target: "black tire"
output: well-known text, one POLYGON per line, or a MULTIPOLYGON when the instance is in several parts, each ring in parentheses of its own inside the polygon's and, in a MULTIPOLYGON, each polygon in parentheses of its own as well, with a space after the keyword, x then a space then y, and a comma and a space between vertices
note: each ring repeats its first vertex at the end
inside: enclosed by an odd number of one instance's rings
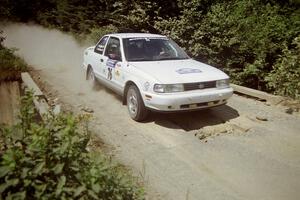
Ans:
POLYGON ((128 87, 127 94, 126 93, 127 106, 130 117, 134 120, 139 122, 144 120, 146 119, 149 112, 146 108, 144 104, 143 100, 138 89, 135 85, 132 85, 128 87))
POLYGON ((93 70, 92 67, 89 67, 87 72, 87 76, 86 78, 91 86, 93 90, 94 89, 97 89, 98 87, 98 83, 97 81, 93 70))

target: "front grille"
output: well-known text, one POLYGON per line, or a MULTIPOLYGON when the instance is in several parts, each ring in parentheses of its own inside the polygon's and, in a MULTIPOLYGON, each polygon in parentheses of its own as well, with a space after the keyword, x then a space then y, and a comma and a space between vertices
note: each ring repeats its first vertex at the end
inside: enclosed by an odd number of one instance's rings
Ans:
POLYGON ((189 83, 185 83, 184 86, 184 91, 197 90, 202 89, 215 88, 216 86, 216 81, 207 81, 209 82, 205 82, 189 83))
POLYGON ((186 104, 180 105, 181 110, 182 109, 186 109, 190 108, 190 109, 194 108, 192 109, 208 106, 213 106, 219 104, 223 102, 224 103, 227 101, 225 100, 217 100, 215 101, 207 102, 192 104, 186 104))

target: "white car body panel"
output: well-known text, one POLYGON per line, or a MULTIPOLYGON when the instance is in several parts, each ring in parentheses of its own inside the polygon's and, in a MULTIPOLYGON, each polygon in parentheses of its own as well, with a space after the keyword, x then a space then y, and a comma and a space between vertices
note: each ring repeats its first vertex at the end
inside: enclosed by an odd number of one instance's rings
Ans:
POLYGON ((108 70, 107 63, 109 59, 104 53, 101 54, 94 52, 95 46, 87 48, 84 53, 84 58, 83 67, 87 73, 88 67, 92 68, 97 79, 102 83, 115 91, 122 96, 126 96, 126 84, 130 82, 135 84, 139 90, 145 106, 150 109, 158 111, 173 111, 192 110, 216 106, 225 104, 227 99, 231 97, 233 93, 233 89, 229 87, 225 88, 216 88, 197 89, 189 91, 176 92, 172 93, 158 93, 153 90, 154 84, 174 84, 197 83, 221 80, 230 78, 225 73, 218 69, 192 59, 174 60, 151 61, 135 62, 126 62, 122 41, 122 38, 145 37, 156 37, 166 38, 165 36, 150 34, 133 34, 112 34, 106 36, 117 38, 120 40, 120 44, 122 59, 120 62, 116 62, 115 67, 111 68, 112 73, 112 77, 108 79, 108 70))

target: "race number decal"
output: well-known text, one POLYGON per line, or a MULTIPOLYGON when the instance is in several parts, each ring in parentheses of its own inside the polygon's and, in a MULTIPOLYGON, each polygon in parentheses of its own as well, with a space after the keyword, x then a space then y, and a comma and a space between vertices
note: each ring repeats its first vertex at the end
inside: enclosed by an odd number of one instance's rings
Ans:
POLYGON ((106 64, 108 71, 107 79, 110 80, 112 80, 112 78, 113 72, 112 74, 113 68, 115 68, 116 65, 118 61, 116 61, 118 60, 108 59, 106 63, 106 64))

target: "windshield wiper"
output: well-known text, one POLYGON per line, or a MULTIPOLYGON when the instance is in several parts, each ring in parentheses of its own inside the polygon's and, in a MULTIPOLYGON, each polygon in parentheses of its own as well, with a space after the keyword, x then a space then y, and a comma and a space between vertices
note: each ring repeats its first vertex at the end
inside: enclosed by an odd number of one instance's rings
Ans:
POLYGON ((174 57, 176 58, 172 57, 173 58, 160 58, 156 60, 178 60, 189 59, 186 57, 187 58, 182 58, 174 57))
POLYGON ((127 61, 131 62, 134 61, 132 62, 137 61, 151 61, 153 60, 142 58, 133 58, 135 59, 131 59, 127 61))

